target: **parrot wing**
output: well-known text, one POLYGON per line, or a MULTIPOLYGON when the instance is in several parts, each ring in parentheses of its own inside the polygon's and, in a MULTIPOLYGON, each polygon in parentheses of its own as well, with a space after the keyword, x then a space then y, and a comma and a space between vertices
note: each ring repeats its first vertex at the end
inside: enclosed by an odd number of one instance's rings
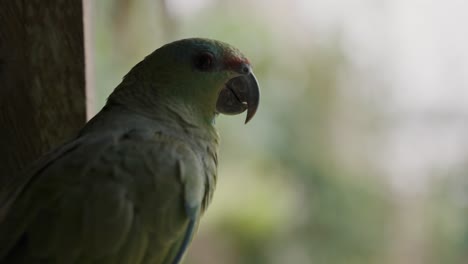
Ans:
POLYGON ((98 136, 94 134, 84 136, 51 153, 33 169, 29 175, 10 182, 1 194, 2 202, 0 209, 0 263, 117 263, 145 263, 178 264, 193 235, 200 216, 200 210, 204 195, 205 180, 200 159, 188 144, 176 138, 164 134, 141 130, 133 130, 129 132, 113 132, 98 136))
POLYGON ((67 151, 71 150, 80 143, 80 140, 75 140, 49 152, 42 156, 30 166, 23 172, 13 177, 9 177, 5 185, 0 187, 0 224, 1 224, 11 205, 15 200, 17 196, 23 189, 27 184, 40 170, 45 168, 52 163, 59 157, 63 155, 67 151))

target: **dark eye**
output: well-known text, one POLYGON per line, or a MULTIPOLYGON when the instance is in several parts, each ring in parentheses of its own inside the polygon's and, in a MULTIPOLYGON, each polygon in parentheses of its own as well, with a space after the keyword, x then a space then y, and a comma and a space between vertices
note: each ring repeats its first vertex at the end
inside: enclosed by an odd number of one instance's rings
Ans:
POLYGON ((207 71, 211 70, 214 66, 214 56, 212 53, 208 52, 202 52, 196 56, 194 60, 194 64, 195 68, 201 71, 207 71))

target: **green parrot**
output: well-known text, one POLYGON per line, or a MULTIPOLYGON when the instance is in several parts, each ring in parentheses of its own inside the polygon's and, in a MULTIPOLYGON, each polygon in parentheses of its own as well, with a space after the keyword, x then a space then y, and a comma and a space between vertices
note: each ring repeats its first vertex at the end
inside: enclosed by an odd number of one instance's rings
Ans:
POLYGON ((259 103, 259 87, 248 59, 237 49, 220 41, 197 38, 178 40, 162 46, 132 68, 109 97, 103 109, 85 125, 76 138, 45 155, 24 173, 7 183, 0 193, 0 263, 57 264, 106 263, 119 264, 179 264, 197 229, 201 216, 211 201, 217 178, 218 135, 213 123, 217 114, 239 114, 247 110, 246 124, 254 115, 259 103))

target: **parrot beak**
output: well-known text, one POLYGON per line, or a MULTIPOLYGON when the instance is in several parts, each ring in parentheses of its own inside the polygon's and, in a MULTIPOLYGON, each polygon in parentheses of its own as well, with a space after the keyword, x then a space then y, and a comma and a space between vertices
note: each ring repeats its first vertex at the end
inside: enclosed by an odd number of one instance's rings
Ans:
POLYGON ((247 114, 245 122, 246 123, 250 121, 256 113, 259 103, 260 92, 259 91, 259 86, 256 78, 252 72, 250 72, 246 75, 242 75, 234 78, 228 81, 220 92, 216 105, 216 109, 219 113, 231 115, 239 114, 247 110, 247 114))

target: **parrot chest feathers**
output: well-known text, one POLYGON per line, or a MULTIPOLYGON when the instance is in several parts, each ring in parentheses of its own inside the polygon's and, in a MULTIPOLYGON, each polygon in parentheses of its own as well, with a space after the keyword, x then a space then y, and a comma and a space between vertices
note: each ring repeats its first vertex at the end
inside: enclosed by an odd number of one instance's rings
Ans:
POLYGON ((9 263, 32 263, 38 260, 57 263, 79 263, 93 261, 100 263, 150 263, 172 264, 172 260, 182 256, 195 231, 199 219, 211 199, 216 184, 217 137, 210 141, 196 133, 203 133, 194 127, 182 129, 148 123, 144 126, 134 126, 130 129, 115 129, 102 133, 92 129, 82 134, 70 148, 59 149, 57 155, 52 155, 53 160, 47 160, 22 186, 13 206, 22 210, 13 210, 0 220, 0 260, 5 260, 9 263), (14 252, 22 252, 20 257, 14 252))

